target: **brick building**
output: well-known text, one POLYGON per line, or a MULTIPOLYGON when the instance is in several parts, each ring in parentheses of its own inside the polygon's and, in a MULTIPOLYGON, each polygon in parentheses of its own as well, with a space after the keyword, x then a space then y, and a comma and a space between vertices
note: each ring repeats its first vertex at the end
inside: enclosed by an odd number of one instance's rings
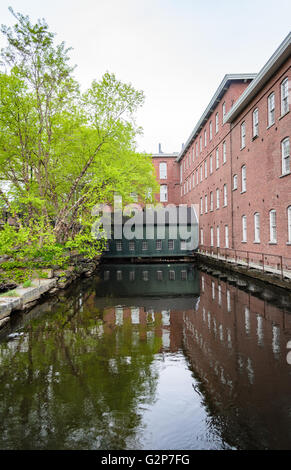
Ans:
POLYGON ((172 204, 179 204, 179 193, 180 189, 179 176, 179 165, 177 161, 178 153, 166 153, 162 152, 161 148, 161 144, 159 144, 159 152, 152 155, 153 162, 156 172, 158 182, 160 186, 160 193, 156 195, 157 201, 163 203, 163 205, 172 204))
POLYGON ((180 190, 176 203, 195 204, 200 203, 200 247, 204 247, 241 250, 279 255, 291 258, 291 174, 290 151, 291 116, 289 109, 291 49, 291 32, 285 39, 258 74, 234 74, 225 76, 206 109, 199 120, 178 157, 180 190))

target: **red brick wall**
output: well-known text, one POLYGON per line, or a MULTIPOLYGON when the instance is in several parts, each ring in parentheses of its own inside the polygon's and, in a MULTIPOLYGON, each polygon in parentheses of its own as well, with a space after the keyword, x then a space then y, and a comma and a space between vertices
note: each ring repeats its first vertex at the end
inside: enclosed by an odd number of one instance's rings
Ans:
POLYGON ((273 77, 235 121, 232 125, 232 140, 233 174, 238 174, 238 189, 233 191, 234 229, 234 238, 233 242, 234 248, 282 255, 291 258, 291 246, 287 244, 288 237, 287 222, 287 207, 291 205, 291 174, 279 178, 282 174, 281 141, 286 137, 291 137, 291 112, 281 118, 280 86, 283 79, 289 76, 289 108, 290 106, 290 89, 291 77, 290 72, 291 58, 277 72, 273 77), (270 244, 269 223, 269 213, 270 209, 275 209, 277 217, 277 244, 270 244), (271 92, 275 92, 275 123, 268 129, 267 100, 271 92), (253 141, 252 122, 252 113, 256 107, 259 111, 259 136, 253 141), (254 243, 254 212, 260 212, 260 243, 254 243), (245 193, 241 194, 241 166, 246 164, 247 188, 245 193), (246 122, 246 146, 241 151, 240 128, 242 121, 246 122), (242 243, 242 226, 241 219, 242 215, 247 215, 247 243, 242 243))
MULTIPOLYGON (((166 156, 167 154, 156 157, 154 155, 152 159, 156 172, 157 180, 160 185, 166 184, 168 188, 168 202, 164 203, 164 205, 169 204, 180 204, 180 195, 179 190, 180 192, 179 179, 179 165, 176 160, 177 156, 170 157, 166 156), (162 162, 167 163, 167 179, 160 179, 159 170, 159 164, 162 162)), ((156 200, 160 202, 160 194, 156 194, 156 200)))

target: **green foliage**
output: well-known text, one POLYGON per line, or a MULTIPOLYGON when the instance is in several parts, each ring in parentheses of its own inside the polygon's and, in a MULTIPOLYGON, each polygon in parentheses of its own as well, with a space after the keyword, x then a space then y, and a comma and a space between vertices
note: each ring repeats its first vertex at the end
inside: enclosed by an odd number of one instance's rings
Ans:
POLYGON ((17 22, 12 28, 2 26, 1 30, 7 41, 7 47, 1 51, 2 62, 5 66, 5 72, 0 73, 0 176, 7 183, 4 190, 0 184, 0 206, 14 216, 17 223, 16 227, 5 226, 0 233, 0 254, 9 254, 18 262, 36 259, 40 267, 53 263, 63 266, 66 262, 68 251, 74 249, 91 258, 101 253, 104 243, 92 240, 90 230, 95 218, 91 214, 92 208, 99 203, 112 203, 115 192, 121 195, 125 203, 133 201, 131 195, 134 191, 142 202, 149 202, 149 187, 155 195, 157 188, 153 165, 149 155, 137 153, 135 140, 141 129, 135 124, 135 113, 144 101, 143 92, 134 89, 133 85, 120 82, 113 73, 106 72, 99 81, 94 80, 90 88, 82 94, 73 76, 73 68, 69 63, 69 50, 64 44, 54 45, 54 37, 44 20, 32 24, 28 17, 10 10, 17 22))
POLYGON ((0 297, 18 297, 19 295, 19 293, 15 290, 11 290, 5 293, 1 294, 0 293, 0 297))
POLYGON ((22 287, 25 288, 32 287, 33 285, 32 281, 29 279, 27 281, 23 282, 22 287))

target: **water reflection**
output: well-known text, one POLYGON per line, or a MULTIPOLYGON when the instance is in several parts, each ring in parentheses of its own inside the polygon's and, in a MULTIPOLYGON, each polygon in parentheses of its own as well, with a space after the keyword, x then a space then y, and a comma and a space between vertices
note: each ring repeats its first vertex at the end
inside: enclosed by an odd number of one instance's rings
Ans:
POLYGON ((0 448, 25 449, 134 449, 206 449, 237 448, 242 449, 291 448, 291 368, 286 359, 286 344, 291 338, 291 315, 277 306, 203 273, 198 273, 193 265, 108 265, 103 267, 98 278, 81 283, 63 296, 40 305, 15 323, 14 330, 23 333, 12 340, 4 339, 0 344, 0 448))

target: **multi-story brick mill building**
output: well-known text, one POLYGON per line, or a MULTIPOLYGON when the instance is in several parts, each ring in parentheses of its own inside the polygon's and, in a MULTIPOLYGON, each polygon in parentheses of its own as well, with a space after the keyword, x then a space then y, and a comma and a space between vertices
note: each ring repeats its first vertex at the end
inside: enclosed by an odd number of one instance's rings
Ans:
MULTIPOLYGON (((229 74, 225 76, 178 156, 163 156, 157 154, 153 156, 154 163, 159 169, 159 184, 168 185, 168 202, 179 204, 199 204, 200 220, 200 248, 213 248, 242 250, 255 253, 265 253, 289 257, 291 267, 291 177, 290 144, 291 125, 290 98, 291 33, 290 32, 258 74, 229 74), (162 180, 160 167, 163 162, 167 163, 168 171, 168 180, 162 180), (177 173, 179 173, 179 185, 177 185, 177 173)), ((166 194, 167 190, 161 186, 161 195, 166 194)))

